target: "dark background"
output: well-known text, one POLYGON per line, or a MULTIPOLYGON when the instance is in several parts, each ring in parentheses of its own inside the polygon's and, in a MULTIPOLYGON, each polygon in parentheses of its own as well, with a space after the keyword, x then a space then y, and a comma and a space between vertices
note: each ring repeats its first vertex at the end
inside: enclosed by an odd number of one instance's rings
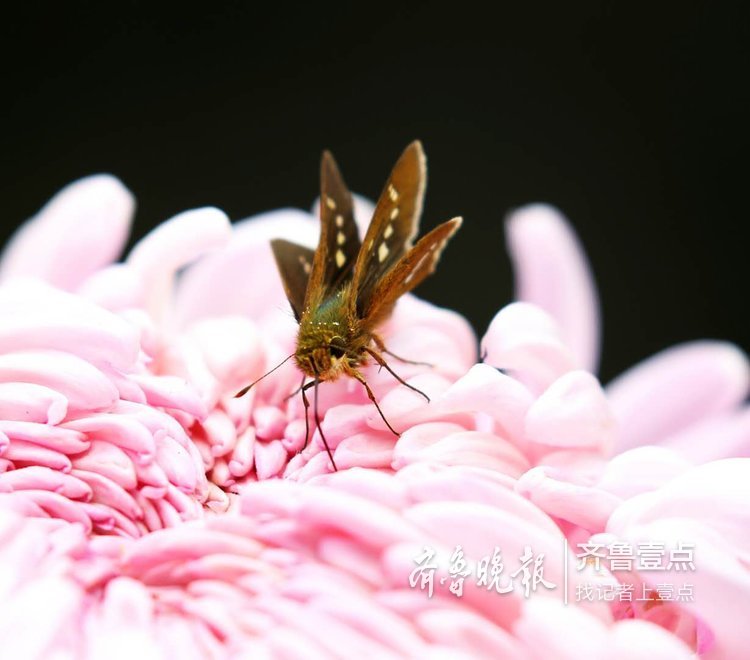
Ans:
POLYGON ((282 3, 206 3, 200 11, 120 1, 107 6, 42 3, 2 18, 3 115, 2 168, 3 239, 63 185, 86 174, 105 171, 118 175, 138 198, 136 237, 180 210, 207 204, 219 205, 235 219, 282 206, 308 207, 316 194, 320 151, 332 148, 352 189, 375 198, 400 150, 416 136, 425 144, 431 170, 423 228, 461 213, 466 223, 448 250, 436 275, 419 289, 422 296, 465 313, 481 335, 495 311, 512 297, 512 276, 503 245, 502 220, 509 208, 533 201, 553 202, 569 216, 587 249, 600 287, 604 317, 603 380, 671 343, 699 337, 722 337, 750 348, 747 287, 748 73, 749 14, 740 6, 691 2, 642 6, 604 2, 557 9, 552 3, 475 8, 460 2, 438 11, 435 4, 319 3, 301 9, 282 3))

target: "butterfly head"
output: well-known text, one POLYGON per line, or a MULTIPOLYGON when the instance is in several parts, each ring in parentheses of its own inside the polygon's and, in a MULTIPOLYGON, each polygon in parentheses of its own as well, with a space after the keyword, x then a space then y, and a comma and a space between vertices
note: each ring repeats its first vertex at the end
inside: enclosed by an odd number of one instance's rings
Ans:
POLYGON ((346 337, 336 328, 319 324, 312 327, 301 325, 299 334, 295 359, 300 369, 309 376, 321 381, 334 380, 351 367, 357 366, 358 361, 352 351, 350 339, 346 337))

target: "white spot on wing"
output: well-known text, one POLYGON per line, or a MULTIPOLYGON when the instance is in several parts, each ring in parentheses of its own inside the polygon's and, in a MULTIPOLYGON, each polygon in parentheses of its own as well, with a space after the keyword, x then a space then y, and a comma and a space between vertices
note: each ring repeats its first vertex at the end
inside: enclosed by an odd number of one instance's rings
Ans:
POLYGON ((399 207, 395 207, 391 210, 390 215, 390 220, 394 220, 398 217, 399 213, 399 207))
POLYGON ((393 233, 394 232, 392 224, 389 223, 386 228, 384 232, 384 238, 389 238, 393 233))
POLYGON ((337 234, 337 241, 338 245, 342 245, 345 243, 346 239, 345 235, 343 232, 339 231, 337 234))
POLYGON ((335 223, 338 228, 339 228, 343 227, 344 223, 344 219, 342 215, 338 214, 335 218, 335 223))
POLYGON ((303 256, 301 254, 298 258, 299 262, 301 265, 305 273, 309 275, 311 271, 311 265, 307 259, 303 256))
POLYGON ((395 203, 399 198, 399 194, 395 187, 391 184, 389 184, 388 187, 388 194, 391 200, 391 201, 395 203))
POLYGON ((336 208, 336 204, 334 200, 329 196, 326 196, 326 206, 331 210, 335 210, 336 208))
POLYGON ((335 257, 337 266, 340 268, 344 265, 346 261, 346 257, 341 249, 337 249, 335 257))
POLYGON ((380 244, 378 251, 378 259, 381 264, 385 260, 389 253, 389 249, 385 242, 380 244))

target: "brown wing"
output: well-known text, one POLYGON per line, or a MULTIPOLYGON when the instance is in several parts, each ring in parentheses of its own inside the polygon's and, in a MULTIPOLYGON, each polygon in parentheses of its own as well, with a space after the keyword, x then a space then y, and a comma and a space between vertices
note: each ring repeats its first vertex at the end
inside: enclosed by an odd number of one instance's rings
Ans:
POLYGON ((383 319, 389 314, 398 298, 414 288, 434 271, 442 251, 449 240, 462 224, 462 218, 457 217, 440 225, 419 240, 416 244, 377 284, 370 299, 370 303, 364 310, 363 317, 376 323, 383 319))
POLYGON ((357 226, 354 220, 352 197, 330 152, 324 151, 321 162, 321 192, 320 205, 321 227, 319 242, 314 256, 304 305, 310 304, 310 296, 314 294, 324 298, 340 288, 351 277, 356 259, 360 249, 360 242, 357 226))
POLYGON ((413 240, 417 233, 426 181, 426 162, 420 141, 415 141, 406 148, 395 165, 377 203, 372 220, 369 226, 354 268, 352 289, 356 303, 356 313, 361 318, 373 302, 376 289, 387 272, 411 249, 413 240))
POLYGON ((271 246, 287 297, 297 320, 300 320, 304 308, 306 291, 308 287, 308 282, 313 263, 314 251, 306 247, 281 239, 275 239, 271 241, 271 246))

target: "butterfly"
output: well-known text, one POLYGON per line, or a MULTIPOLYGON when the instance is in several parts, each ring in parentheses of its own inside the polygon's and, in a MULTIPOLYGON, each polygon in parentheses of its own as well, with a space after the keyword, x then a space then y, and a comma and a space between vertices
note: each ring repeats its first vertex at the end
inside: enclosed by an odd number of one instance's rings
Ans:
MULTIPOLYGON (((399 377, 385 361, 384 353, 409 363, 388 351, 377 329, 390 315, 399 297, 413 289, 432 273, 447 242, 460 227, 462 220, 459 216, 438 226, 416 242, 426 180, 426 162, 421 143, 415 140, 404 151, 396 163, 377 202, 372 219, 362 242, 355 222, 352 196, 331 153, 325 150, 321 160, 320 237, 316 251, 283 239, 271 240, 271 246, 288 300, 299 325, 295 352, 261 378, 267 376, 292 357, 303 374, 302 384, 293 394, 301 391, 305 412, 306 431, 305 447, 309 433, 307 390, 314 386, 314 419, 333 468, 338 469, 321 428, 317 404, 318 384, 347 376, 360 382, 388 428, 399 436, 385 417, 361 370, 372 360, 393 375, 399 382, 429 399, 425 394, 399 377)), ((242 397, 259 379, 236 394, 242 397)))

